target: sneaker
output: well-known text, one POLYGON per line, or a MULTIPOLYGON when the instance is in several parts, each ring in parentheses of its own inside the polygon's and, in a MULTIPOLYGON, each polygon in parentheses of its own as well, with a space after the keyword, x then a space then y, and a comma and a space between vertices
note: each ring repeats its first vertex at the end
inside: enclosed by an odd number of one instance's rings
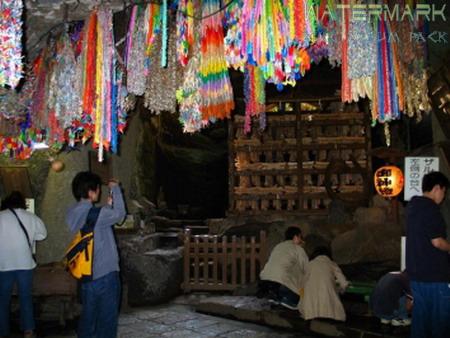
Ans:
POLYGON ((380 320, 381 324, 387 325, 391 324, 391 320, 387 319, 385 319, 381 318, 380 320))
POLYGON ((271 298, 267 300, 269 301, 268 302, 271 304, 275 305, 279 305, 280 303, 278 300, 271 298))
POLYGON ((288 301, 288 300, 284 298, 280 301, 280 305, 282 305, 282 306, 287 308, 291 310, 298 310, 298 309, 297 305, 299 304, 294 304, 288 301))
POLYGON ((407 326, 411 325, 411 319, 407 318, 405 319, 393 319, 391 322, 392 325, 395 326, 407 326))

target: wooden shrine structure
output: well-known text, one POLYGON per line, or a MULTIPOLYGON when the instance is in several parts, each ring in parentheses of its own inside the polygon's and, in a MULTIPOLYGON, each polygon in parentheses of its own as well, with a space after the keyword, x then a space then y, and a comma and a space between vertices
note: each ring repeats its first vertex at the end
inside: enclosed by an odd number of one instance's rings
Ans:
POLYGON ((229 125, 229 214, 242 215, 258 215, 264 213, 287 212, 326 212, 332 199, 337 198, 349 203, 357 203, 368 196, 371 161, 369 154, 371 149, 371 132, 368 114, 358 111, 345 112, 333 111, 333 102, 337 98, 301 100, 291 99, 268 102, 267 107, 275 108, 267 113, 267 128, 263 131, 258 130, 258 121, 253 121, 252 132, 244 134, 244 116, 236 115, 229 125), (322 109, 323 102, 327 102, 327 109, 322 109))

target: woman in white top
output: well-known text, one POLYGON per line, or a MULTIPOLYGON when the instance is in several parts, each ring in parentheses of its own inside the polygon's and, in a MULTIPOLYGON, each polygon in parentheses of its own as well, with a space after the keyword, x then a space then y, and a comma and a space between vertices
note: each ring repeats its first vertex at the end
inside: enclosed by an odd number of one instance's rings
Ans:
POLYGON ((331 253, 329 249, 325 247, 319 247, 314 252, 306 270, 304 293, 300 306, 300 310, 305 320, 317 318, 327 318, 345 322, 346 315, 338 293, 344 291, 347 287, 349 283, 346 279, 338 265, 331 260, 331 253))
POLYGON ((47 231, 44 224, 40 218, 26 210, 25 200, 20 192, 14 191, 2 203, 2 210, 0 213, 0 337, 8 336, 10 332, 9 324, 10 300, 14 284, 17 283, 17 287, 20 303, 20 319, 21 327, 24 332, 24 337, 33 337, 35 326, 31 290, 32 292, 32 278, 33 270, 36 266, 33 256, 33 252, 35 245, 35 241, 44 239, 47 235, 47 231))

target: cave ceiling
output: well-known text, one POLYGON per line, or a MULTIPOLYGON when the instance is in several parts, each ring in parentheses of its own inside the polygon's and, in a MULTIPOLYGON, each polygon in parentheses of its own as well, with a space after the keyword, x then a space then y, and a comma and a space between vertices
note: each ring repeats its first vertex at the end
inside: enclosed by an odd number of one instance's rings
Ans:
POLYGON ((108 3, 114 12, 123 10, 131 2, 128 0, 112 0, 108 1, 88 0, 24 0, 24 6, 25 48, 28 59, 32 59, 45 44, 48 32, 57 32, 64 27, 63 23, 86 19, 93 8, 102 3, 108 3))

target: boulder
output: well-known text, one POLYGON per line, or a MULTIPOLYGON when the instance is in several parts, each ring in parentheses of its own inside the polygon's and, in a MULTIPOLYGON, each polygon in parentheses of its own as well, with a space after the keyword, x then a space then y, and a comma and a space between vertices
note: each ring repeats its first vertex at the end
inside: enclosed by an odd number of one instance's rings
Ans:
POLYGON ((400 262, 400 244, 401 230, 399 225, 394 223, 387 222, 380 224, 368 223, 361 225, 354 229, 337 236, 331 243, 334 260, 339 264, 351 264, 365 262, 400 262))
POLYGON ((335 225, 346 224, 350 223, 352 220, 352 214, 350 210, 346 207, 345 203, 339 200, 333 199, 329 206, 328 219, 328 223, 331 224, 335 225))
POLYGON ((124 275, 128 290, 128 304, 131 306, 136 306, 153 305, 163 303, 180 294, 183 277, 183 248, 179 247, 175 249, 159 249, 142 253, 129 253, 124 265, 124 275))
POLYGON ((377 207, 370 207, 368 208, 364 207, 360 207, 356 209, 354 216, 354 221, 359 225, 368 223, 375 224, 384 224, 387 219, 387 211, 385 208, 377 207))
POLYGON ((387 199, 377 194, 373 196, 372 203, 375 208, 376 207, 386 208, 390 208, 391 204, 391 202, 387 199))

